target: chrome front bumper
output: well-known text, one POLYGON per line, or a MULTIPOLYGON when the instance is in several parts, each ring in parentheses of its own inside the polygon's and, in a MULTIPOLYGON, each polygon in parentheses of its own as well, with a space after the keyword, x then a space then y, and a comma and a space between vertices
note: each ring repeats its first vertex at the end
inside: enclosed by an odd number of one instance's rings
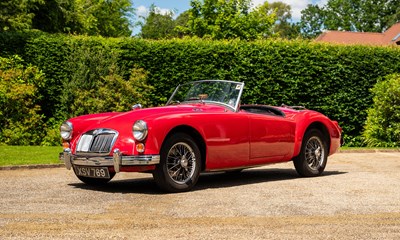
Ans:
POLYGON ((68 147, 60 154, 59 159, 64 162, 67 169, 70 170, 72 167, 72 165, 87 166, 113 166, 116 173, 120 171, 121 166, 139 166, 159 164, 160 160, 160 155, 145 155, 127 156, 123 156, 119 150, 115 149, 112 156, 77 156, 72 154, 70 149, 68 147))

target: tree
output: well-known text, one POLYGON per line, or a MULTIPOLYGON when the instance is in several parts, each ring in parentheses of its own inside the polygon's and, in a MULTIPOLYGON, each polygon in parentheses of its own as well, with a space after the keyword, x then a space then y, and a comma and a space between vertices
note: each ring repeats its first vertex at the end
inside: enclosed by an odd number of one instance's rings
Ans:
POLYGON ((173 11, 169 11, 165 13, 161 13, 157 7, 153 4, 149 8, 149 13, 146 17, 142 17, 144 21, 140 24, 142 27, 139 36, 143 38, 150 39, 164 39, 178 37, 182 37, 186 35, 189 35, 188 30, 188 24, 190 12, 189 9, 181 14, 174 20, 175 13, 173 11))
MULTIPOLYGON (((88 8, 84 11, 88 11, 89 15, 93 16, 94 21, 92 21, 93 26, 95 26, 90 29, 92 30, 90 35, 99 35, 107 37, 111 37, 130 36, 132 32, 130 29, 131 24, 130 20, 134 14, 134 10, 130 0, 76 0, 79 2, 86 1, 88 8)), ((84 14, 81 15, 85 16, 84 14)))
POLYGON ((292 17, 291 12, 291 6, 287 4, 280 1, 276 1, 278 2, 274 2, 270 3, 267 2, 263 3, 267 5, 265 7, 267 10, 267 14, 271 15, 274 14, 276 15, 276 20, 273 27, 273 33, 280 37, 285 38, 295 38, 299 36, 300 32, 297 24, 291 22, 292 17))
POLYGON ((148 95, 153 88, 147 84, 147 72, 134 66, 131 72, 128 80, 123 77, 122 70, 117 66, 118 56, 118 52, 107 46, 92 46, 90 42, 73 46, 74 50, 67 58, 70 63, 70 78, 63 82, 63 91, 60 95, 60 108, 64 108, 58 113, 63 115, 57 117, 61 119, 67 119, 71 117, 90 113, 94 113, 114 111, 125 111, 130 110, 132 105, 139 102, 145 106, 149 105, 146 99, 149 99, 148 95))
POLYGON ((142 23, 142 27, 140 35, 142 38, 153 39, 160 39, 167 38, 172 36, 174 32, 175 23, 173 19, 173 12, 168 12, 163 15, 153 3, 150 7, 148 16, 144 18, 144 23, 142 23))
POLYGON ((79 33, 83 32, 82 25, 79 21, 78 14, 76 10, 77 6, 76 1, 60 0, 46 0, 46 1, 37 5, 35 9, 31 10, 34 16, 32 20, 32 28, 41 30, 45 32, 54 33, 67 33, 72 32, 79 33))
POLYGON ((37 7, 37 4, 41 4, 44 3, 44 0, 2 0, 0 3, 0 32, 9 31, 17 31, 21 30, 30 29, 32 24, 32 20, 34 15, 31 11, 37 7))
POLYGON ((182 37, 185 35, 189 35, 188 28, 188 24, 190 16, 190 10, 186 10, 188 11, 185 11, 177 17, 175 21, 174 34, 175 37, 182 37))
POLYGON ((325 11, 322 7, 321 9, 318 5, 315 5, 309 4, 306 9, 302 10, 301 20, 299 24, 301 31, 301 33, 304 37, 309 38, 313 38, 321 34, 324 29, 324 24, 326 16, 325 11))
POLYGON ((69 33, 93 35, 99 35, 109 37, 130 36, 131 32, 130 28, 131 24, 130 20, 134 12, 130 0, 4 0, 0 2, 0 31, 19 31, 31 29, 37 29, 45 32, 56 33, 69 33))
POLYGON ((250 40, 260 38, 264 38, 272 34, 272 26, 276 19, 274 14, 268 14, 267 8, 268 4, 267 3, 252 9, 250 0, 206 0, 202 1, 198 0, 192 0, 188 25, 188 29, 191 35, 194 35, 202 38, 207 37, 214 39, 232 39, 236 38, 250 40))
POLYGON ((300 24, 302 32, 305 37, 314 37, 321 33, 324 30, 342 30, 358 32, 383 32, 396 22, 400 20, 400 2, 397 0, 328 0, 327 4, 321 8, 317 5, 309 5, 302 13, 300 24))

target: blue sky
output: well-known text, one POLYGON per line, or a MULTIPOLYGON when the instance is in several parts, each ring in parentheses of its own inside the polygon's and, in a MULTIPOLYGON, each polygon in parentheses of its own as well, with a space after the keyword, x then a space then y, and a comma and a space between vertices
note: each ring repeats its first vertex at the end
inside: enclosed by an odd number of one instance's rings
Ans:
MULTIPOLYGON (((189 9, 190 7, 190 0, 149 0, 151 1, 145 0, 131 0, 138 16, 145 16, 147 13, 150 6, 154 3, 155 6, 158 7, 162 14, 163 13, 169 11, 176 11, 176 16, 189 9)), ((305 9, 308 4, 317 4, 321 6, 326 4, 327 0, 275 0, 277 1, 281 1, 285 3, 290 5, 292 10, 292 19, 296 22, 300 20, 301 14, 301 10, 305 9)), ((254 6, 261 4, 265 2, 265 0, 252 0, 254 6)), ((135 29, 133 34, 138 33, 140 29, 135 29)), ((269 2, 274 2, 274 0, 270 0, 269 2)))

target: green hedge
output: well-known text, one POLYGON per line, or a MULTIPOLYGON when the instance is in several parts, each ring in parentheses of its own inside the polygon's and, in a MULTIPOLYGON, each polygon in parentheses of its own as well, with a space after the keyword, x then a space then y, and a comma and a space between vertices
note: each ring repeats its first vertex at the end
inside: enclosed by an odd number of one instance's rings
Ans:
POLYGON ((119 48, 123 51, 121 55, 121 63, 126 66, 135 63, 150 72, 148 82, 155 87, 155 93, 152 98, 154 105, 163 104, 176 84, 188 81, 203 79, 227 79, 245 82, 246 88, 242 99, 242 103, 255 103, 275 105, 285 104, 290 105, 302 105, 321 112, 338 121, 343 128, 346 136, 346 142, 350 145, 359 145, 362 130, 367 114, 366 110, 371 106, 372 98, 370 90, 379 79, 390 73, 400 72, 400 49, 381 47, 349 46, 336 46, 299 41, 264 41, 256 42, 191 40, 148 41, 129 40, 119 42, 119 48))
POLYGON ((400 48, 391 47, 337 46, 301 41, 258 41, 254 42, 236 41, 217 41, 194 39, 153 41, 130 38, 108 39, 96 37, 82 37, 55 35, 31 34, 16 34, 0 35, 0 57, 16 53, 20 54, 25 61, 39 67, 46 75, 45 87, 41 91, 45 99, 52 100, 43 102, 46 117, 65 116, 59 111, 65 111, 62 101, 59 97, 63 86, 68 80, 74 70, 70 67, 76 65, 70 62, 75 60, 70 57, 78 46, 84 46, 95 54, 101 49, 112 49, 117 55, 117 62, 121 73, 127 81, 133 68, 143 68, 147 73, 147 84, 155 87, 144 101, 154 105, 161 105, 165 102, 177 84, 200 79, 226 79, 245 82, 246 86, 242 102, 247 103, 301 105, 321 112, 338 121, 343 128, 349 145, 357 145, 366 119, 367 109, 372 105, 372 96, 370 90, 378 80, 389 74, 400 72, 400 48))

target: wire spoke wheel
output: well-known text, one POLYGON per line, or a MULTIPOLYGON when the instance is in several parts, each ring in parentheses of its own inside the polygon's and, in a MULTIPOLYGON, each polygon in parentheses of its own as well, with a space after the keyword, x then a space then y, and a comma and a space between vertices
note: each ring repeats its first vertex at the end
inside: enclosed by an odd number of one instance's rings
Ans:
POLYGON ((306 132, 304 136, 301 149, 300 154, 293 159, 296 170, 301 176, 310 177, 321 175, 325 168, 327 163, 328 151, 328 143, 327 136, 323 135, 322 131, 315 129, 311 129, 306 132))
POLYGON ((306 145, 305 151, 305 155, 306 161, 308 165, 311 169, 316 171, 323 165, 325 157, 325 150, 322 142, 318 137, 314 136, 309 139, 306 145))
POLYGON ((179 142, 172 146, 167 155, 167 159, 166 161, 168 174, 171 179, 178 184, 182 184, 186 182, 192 178, 194 174, 195 167, 196 161, 196 157, 194 152, 192 148, 187 144, 183 142, 179 142))
POLYGON ((158 164, 153 172, 153 176, 157 185, 162 189, 168 192, 180 192, 189 191, 197 183, 201 169, 201 153, 197 143, 191 136, 180 132, 168 137, 162 147, 160 154, 160 164, 158 164))

